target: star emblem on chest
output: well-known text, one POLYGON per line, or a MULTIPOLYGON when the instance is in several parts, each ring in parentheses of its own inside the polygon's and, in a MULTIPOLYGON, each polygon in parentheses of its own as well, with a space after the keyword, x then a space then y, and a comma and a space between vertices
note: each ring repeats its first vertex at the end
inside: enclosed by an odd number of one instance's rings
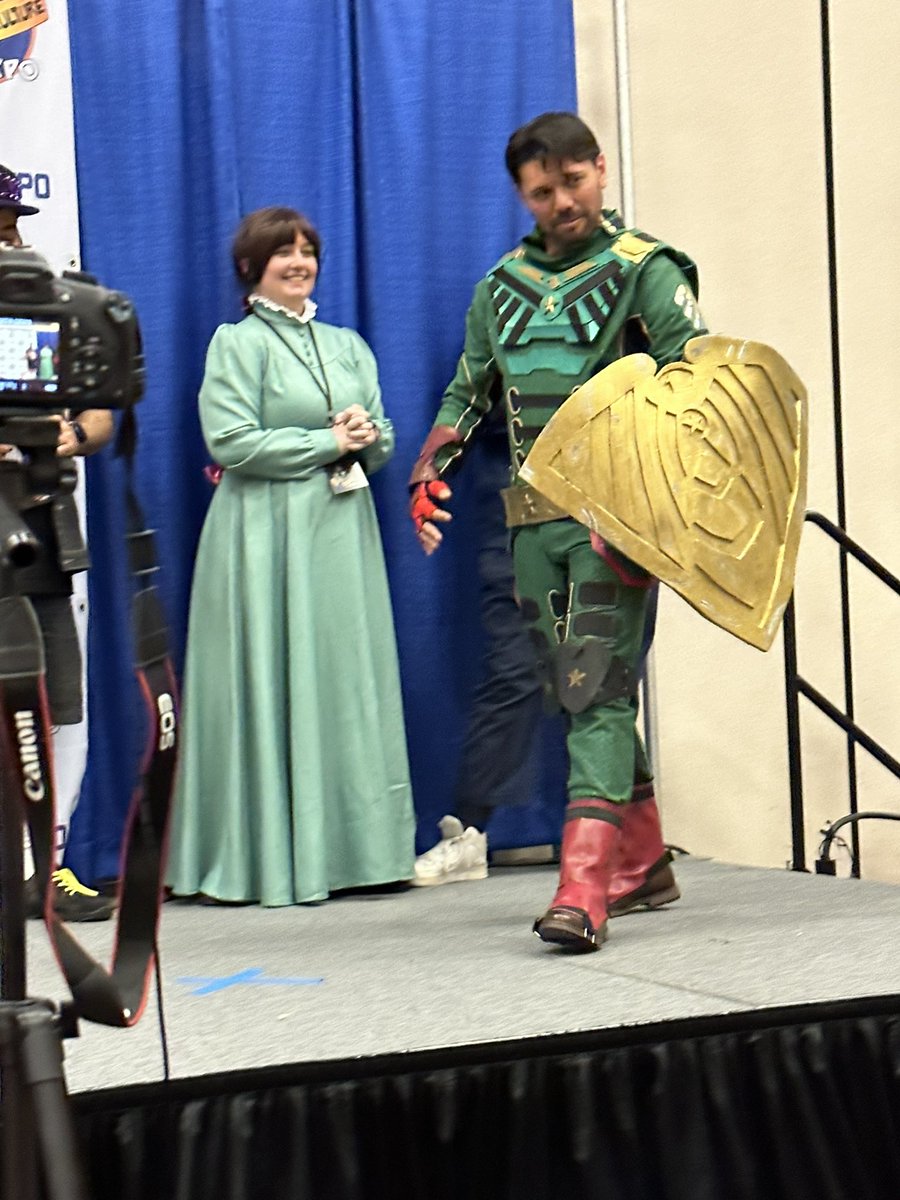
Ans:
POLYGON ((569 672, 567 678, 569 687, 573 688, 580 687, 586 678, 586 673, 577 668, 575 668, 569 672))
POLYGON ((542 306, 546 314, 552 316, 556 311, 558 306, 558 300, 554 295, 548 294, 542 303, 542 306))

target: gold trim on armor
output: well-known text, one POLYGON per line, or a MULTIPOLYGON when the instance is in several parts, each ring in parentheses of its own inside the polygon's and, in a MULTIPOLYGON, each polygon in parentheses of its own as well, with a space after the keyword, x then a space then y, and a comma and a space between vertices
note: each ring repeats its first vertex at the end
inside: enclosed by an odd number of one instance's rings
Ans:
POLYGON ((506 394, 505 399, 508 411, 512 416, 516 416, 522 412, 522 406, 514 403, 513 396, 518 397, 520 394, 519 388, 511 385, 506 394))
POLYGON ((597 259, 593 258, 584 261, 568 269, 562 273, 563 280, 569 281, 596 267, 597 263, 597 259))
POLYGON ((630 231, 625 231, 619 235, 610 248, 612 252, 626 261, 636 264, 640 262, 658 246, 658 242, 646 239, 630 231))
POLYGON ((515 485, 501 490, 506 516, 506 524, 508 528, 537 524, 568 517, 569 514, 548 500, 529 485, 515 485))

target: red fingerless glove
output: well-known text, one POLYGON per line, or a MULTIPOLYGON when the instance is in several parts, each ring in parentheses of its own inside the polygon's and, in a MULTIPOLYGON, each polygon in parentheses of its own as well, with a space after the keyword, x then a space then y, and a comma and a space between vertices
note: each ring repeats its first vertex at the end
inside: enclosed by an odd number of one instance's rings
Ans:
POLYGON ((446 486, 442 480, 433 480, 416 484, 412 489, 410 495, 410 515, 413 521, 417 534, 421 531, 423 524, 431 518, 436 510, 441 507, 442 503, 435 503, 440 493, 446 490, 446 486))

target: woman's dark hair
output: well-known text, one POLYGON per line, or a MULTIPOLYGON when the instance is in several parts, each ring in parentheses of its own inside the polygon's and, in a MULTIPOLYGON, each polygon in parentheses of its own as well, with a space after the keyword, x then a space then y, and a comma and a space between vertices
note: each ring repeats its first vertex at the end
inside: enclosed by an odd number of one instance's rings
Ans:
POLYGON ((258 284, 272 255, 281 247, 293 243, 298 234, 307 239, 313 247, 316 259, 320 260, 321 242, 320 234, 306 216, 293 209, 285 207, 266 207, 252 212, 243 218, 233 241, 232 252, 235 269, 241 284, 250 290, 258 284))
POLYGON ((540 115, 518 129, 510 137, 505 154, 506 168, 517 185, 519 181, 519 171, 524 164, 533 160, 553 160, 570 159, 578 162, 595 159, 600 153, 596 138, 588 126, 575 114, 567 112, 549 112, 540 115))

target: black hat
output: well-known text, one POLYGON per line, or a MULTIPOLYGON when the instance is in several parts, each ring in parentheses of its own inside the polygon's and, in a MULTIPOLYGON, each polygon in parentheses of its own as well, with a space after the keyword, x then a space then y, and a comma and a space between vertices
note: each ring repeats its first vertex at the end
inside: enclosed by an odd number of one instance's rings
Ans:
POLYGON ((0 209, 11 209, 19 215, 23 216, 37 214, 40 210, 35 206, 22 203, 21 196, 21 185, 16 174, 0 163, 0 209))

